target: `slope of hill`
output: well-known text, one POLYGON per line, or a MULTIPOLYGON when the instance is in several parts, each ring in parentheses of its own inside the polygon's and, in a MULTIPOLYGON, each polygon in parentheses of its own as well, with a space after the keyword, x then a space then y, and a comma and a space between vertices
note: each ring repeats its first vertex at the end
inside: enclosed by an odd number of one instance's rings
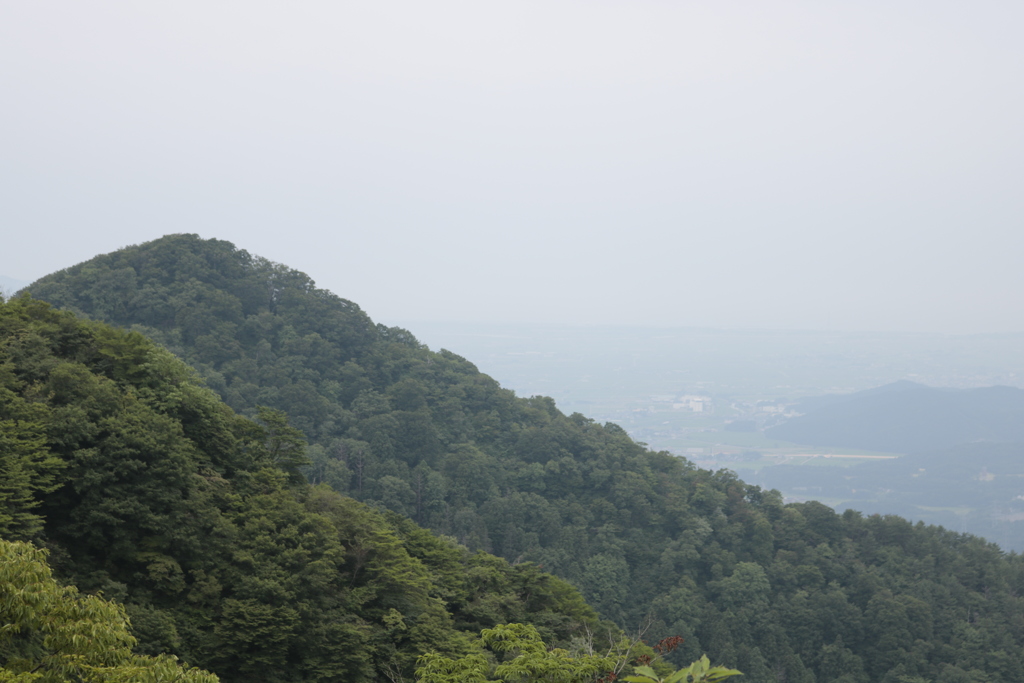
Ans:
POLYGON ((713 659, 743 670, 750 681, 857 682, 915 680, 1024 680, 1023 569, 1020 557, 1006 556, 985 541, 888 517, 839 516, 821 504, 783 505, 778 495, 741 482, 732 473, 700 471, 684 460, 644 449, 613 424, 600 425, 580 415, 563 416, 549 398, 517 398, 453 352, 431 352, 404 330, 374 326, 356 305, 316 288, 307 276, 255 257, 224 242, 176 235, 102 256, 47 277, 28 287, 31 294, 78 313, 149 334, 189 362, 233 408, 251 416, 259 403, 286 410, 311 440, 309 479, 407 516, 472 548, 490 549, 510 560, 532 560, 575 583, 602 614, 630 628, 647 621, 649 639, 678 634, 687 638, 676 661, 691 661, 705 649, 713 659))
MULTIPOLYGON (((511 621, 533 623, 547 639, 567 643, 574 634, 606 631, 574 588, 527 563, 516 566, 436 537, 394 513, 375 510, 323 487, 294 482, 288 472, 303 444, 277 413, 261 411, 262 425, 238 416, 198 382, 192 369, 142 336, 58 312, 43 302, 21 298, 0 305, 0 537, 34 541, 49 548, 58 575, 88 592, 98 591, 126 605, 142 654, 172 653, 219 674, 222 681, 369 681, 410 676, 416 657, 428 650, 464 655, 480 629, 511 621)), ((0 667, 11 653, 0 647, 0 667)))
POLYGON ((940 389, 905 381, 845 396, 828 396, 805 400, 796 408, 807 413, 765 431, 772 438, 821 447, 855 448, 886 452, 909 453, 936 450, 976 441, 1001 442, 1024 442, 1024 390, 1011 387, 992 387, 973 389, 940 389))

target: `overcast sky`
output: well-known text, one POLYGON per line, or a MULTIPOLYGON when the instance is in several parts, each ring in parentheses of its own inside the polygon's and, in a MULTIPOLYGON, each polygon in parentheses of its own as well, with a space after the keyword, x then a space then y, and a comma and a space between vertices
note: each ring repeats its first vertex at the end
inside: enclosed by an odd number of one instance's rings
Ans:
POLYGON ((2 0, 0 6, 0 275, 27 281, 102 253, 178 231, 219 238, 309 273, 320 285, 357 302, 379 321, 412 326, 418 320, 603 323, 730 327, 963 332, 1024 331, 1024 3, 1010 1, 712 2, 624 1, 406 2, 103 2, 2 0))

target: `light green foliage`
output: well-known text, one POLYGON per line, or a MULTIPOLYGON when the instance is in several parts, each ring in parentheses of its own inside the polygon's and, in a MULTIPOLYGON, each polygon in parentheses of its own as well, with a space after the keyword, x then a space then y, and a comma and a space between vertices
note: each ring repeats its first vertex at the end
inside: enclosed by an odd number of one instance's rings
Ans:
POLYGON ((8 333, 4 321, 0 319, 0 535, 7 538, 29 539, 37 536, 42 527, 42 519, 35 509, 39 506, 38 495, 51 492, 58 486, 57 477, 63 463, 51 454, 46 444, 46 436, 41 427, 41 422, 49 416, 47 407, 39 403, 24 400, 18 392, 25 388, 24 382, 20 381, 10 355, 11 338, 8 333))
POLYGON ((492 667, 486 657, 481 654, 471 654, 455 659, 443 656, 436 653, 427 653, 418 658, 416 676, 417 683, 485 683, 489 682, 488 673, 492 667))
POLYGON ((52 492, 56 487, 56 477, 63 463, 51 455, 46 446, 45 434, 41 431, 38 419, 45 410, 38 404, 29 404, 21 400, 8 388, 0 386, 0 414, 11 419, 0 419, 0 533, 9 538, 34 538, 42 528, 42 519, 34 510, 38 505, 38 494, 52 492))
POLYGON ((654 670, 647 666, 639 666, 634 669, 634 675, 625 676, 623 680, 633 683, 716 683, 732 676, 743 675, 740 671, 719 666, 712 667, 708 658, 705 654, 698 660, 693 662, 690 666, 663 677, 658 677, 654 670))
POLYGON ((60 586, 52 577, 44 552, 27 543, 0 541, 0 681, 55 683, 63 681, 80 681, 92 683, 145 682, 217 683, 218 679, 215 675, 179 664, 174 656, 149 657, 134 655, 131 648, 137 643, 130 634, 128 621, 121 606, 96 596, 81 595, 74 586, 60 586))
POLYGON ((453 659, 431 652, 420 657, 416 673, 418 683, 484 683, 488 681, 503 681, 507 683, 583 683, 595 680, 599 675, 613 671, 618 663, 615 658, 588 654, 573 655, 566 650, 558 648, 548 649, 535 628, 526 624, 510 623, 483 630, 479 642, 480 646, 509 657, 499 662, 489 661, 484 655, 476 653, 453 659))

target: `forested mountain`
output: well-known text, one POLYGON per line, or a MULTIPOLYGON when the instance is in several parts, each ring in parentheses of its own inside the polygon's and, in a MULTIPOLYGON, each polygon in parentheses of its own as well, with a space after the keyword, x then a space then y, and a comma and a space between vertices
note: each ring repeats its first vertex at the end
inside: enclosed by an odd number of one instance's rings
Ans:
POLYGON ((676 662, 690 662, 705 650, 713 660, 743 670, 750 682, 1024 681, 1024 564, 982 540, 889 517, 837 514, 822 504, 783 505, 779 495, 742 482, 731 473, 701 471, 683 459, 645 449, 614 424, 600 425, 579 414, 564 416, 549 398, 517 398, 453 352, 431 352, 404 330, 374 325, 356 305, 317 288, 308 276, 249 254, 225 242, 175 235, 103 256, 44 278, 28 288, 31 295, 83 315, 147 334, 191 364, 233 409, 254 417, 260 404, 285 411, 311 442, 308 479, 410 518, 471 548, 492 551, 511 561, 530 560, 577 585, 602 615, 631 630, 646 622, 648 640, 678 634, 686 638, 676 662))
MULTIPOLYGON (((258 423, 237 415, 198 380, 191 368, 141 335, 78 319, 37 300, 21 298, 0 305, 0 538, 33 541, 48 549, 57 574, 86 592, 98 592, 125 605, 142 655, 171 653, 220 675, 222 681, 344 681, 409 680, 417 656, 429 650, 457 656, 469 652, 480 630, 511 621, 533 624, 546 640, 565 643, 575 635, 609 633, 573 587, 527 563, 515 566, 432 535, 396 513, 376 510, 324 487, 314 487, 297 479, 294 468, 304 460, 305 443, 279 412, 260 410, 258 423)), ((12 634, 0 599, 0 679, 27 643, 12 634)))
POLYGON ((832 395, 805 399, 796 408, 804 414, 766 431, 768 437, 814 446, 855 448, 898 453, 915 453, 938 450, 973 442, 1024 442, 1024 390, 1002 386, 968 389, 935 388, 907 381, 902 381, 849 395, 832 395))

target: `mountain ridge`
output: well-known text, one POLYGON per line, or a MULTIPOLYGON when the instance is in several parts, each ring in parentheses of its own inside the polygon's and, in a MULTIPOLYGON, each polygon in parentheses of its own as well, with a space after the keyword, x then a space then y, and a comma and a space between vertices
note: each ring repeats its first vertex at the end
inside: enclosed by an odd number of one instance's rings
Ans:
POLYGON ((674 656, 687 663, 706 650, 711 658, 744 671, 751 681, 896 682, 902 676, 960 680, 974 670, 995 680, 1022 680, 1024 635, 1012 625, 1024 609, 1017 590, 1024 580, 1021 559, 979 539, 890 517, 838 514, 818 503, 783 505, 779 494, 744 483, 729 471, 707 472, 669 454, 652 452, 630 440, 621 427, 561 413, 549 397, 517 398, 455 353, 429 351, 408 331, 376 325, 354 304, 316 288, 309 277, 220 242, 191 235, 174 235, 99 257, 31 284, 27 292, 61 307, 148 334, 189 362, 227 402, 245 415, 264 404, 285 410, 311 441, 309 479, 414 520, 473 548, 489 549, 511 561, 529 560, 576 584, 601 614, 631 629, 646 622, 648 638, 681 635, 686 641, 674 656), (985 613, 981 621, 967 619, 968 605, 985 613))

